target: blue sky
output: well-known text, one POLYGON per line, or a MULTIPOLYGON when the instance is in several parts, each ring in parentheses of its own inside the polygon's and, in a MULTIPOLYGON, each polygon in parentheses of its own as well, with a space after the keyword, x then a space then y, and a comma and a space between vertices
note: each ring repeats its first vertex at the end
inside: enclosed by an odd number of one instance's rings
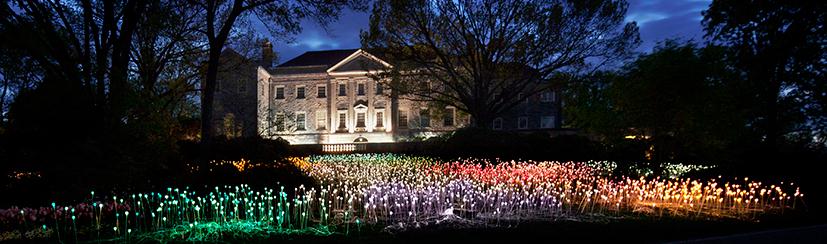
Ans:
MULTIPOLYGON (((643 42, 637 51, 648 52, 658 42, 668 38, 676 38, 684 40, 693 39, 697 41, 703 41, 703 32, 700 22, 702 18, 701 12, 707 8, 712 0, 629 0, 629 8, 626 19, 628 21, 637 21, 640 31, 640 35, 643 42)), ((369 12, 360 12, 346 11, 337 22, 331 23, 326 31, 313 21, 302 21, 303 31, 295 37, 291 44, 284 41, 274 41, 274 47, 279 55, 279 64, 308 51, 336 49, 359 48, 360 44, 359 34, 361 30, 368 28, 369 12)))

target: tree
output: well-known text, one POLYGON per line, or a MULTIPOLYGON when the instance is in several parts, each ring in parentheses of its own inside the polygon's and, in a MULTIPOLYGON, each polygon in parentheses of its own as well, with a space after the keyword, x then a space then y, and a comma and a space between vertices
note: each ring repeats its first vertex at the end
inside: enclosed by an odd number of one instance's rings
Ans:
MULTIPOLYGON (((188 96, 194 92, 193 88, 197 71, 197 61, 203 52, 200 36, 197 32, 200 22, 198 13, 178 1, 152 1, 134 0, 118 2, 114 1, 87 1, 70 2, 54 1, 13 1, 0 5, 4 17, 0 21, 3 32, 15 33, 15 38, 4 34, 3 48, 20 60, 26 60, 29 72, 51 77, 52 82, 67 82, 88 94, 75 94, 79 97, 93 96, 92 104, 98 112, 93 114, 100 125, 102 136, 125 128, 142 130, 141 125, 154 124, 162 127, 173 124, 172 113, 180 105, 193 102, 188 96)), ((39 78, 28 76, 23 84, 34 83, 33 87, 37 87, 39 78)), ((2 67, 8 71, 13 71, 14 62, 2 67)))
POLYGON ((216 79, 219 71, 221 53, 228 39, 236 28, 237 22, 243 22, 245 18, 255 17, 262 21, 269 30, 277 36, 286 37, 301 31, 300 20, 307 17, 312 18, 324 25, 332 20, 337 19, 342 9, 346 7, 352 7, 358 9, 363 8, 360 0, 338 0, 328 1, 306 0, 295 1, 277 0, 207 0, 205 1, 192 1, 193 6, 205 13, 205 28, 203 32, 206 36, 208 47, 208 56, 206 64, 206 73, 203 82, 201 113, 202 119, 202 141, 209 141, 213 136, 212 124, 213 120, 213 112, 212 105, 214 100, 216 79))
POLYGON ((654 146, 655 156, 666 159, 676 156, 688 156, 714 149, 723 149, 726 142, 732 142, 731 134, 742 130, 744 122, 735 106, 737 102, 730 99, 737 96, 729 86, 733 76, 725 69, 722 52, 714 46, 698 48, 691 42, 683 44, 668 40, 655 48, 654 53, 642 56, 625 68, 625 75, 613 84, 610 94, 618 113, 622 114, 625 124, 646 132, 654 146))
POLYGON ((182 110, 186 110, 195 103, 193 96, 197 91, 196 86, 200 72, 200 62, 206 53, 202 35, 198 32, 203 24, 197 11, 187 7, 186 3, 178 1, 154 1, 147 4, 147 11, 139 17, 131 52, 132 62, 130 73, 132 86, 135 91, 129 98, 130 107, 129 120, 131 129, 157 141, 172 144, 179 139, 177 128, 181 126, 178 122, 179 117, 194 117, 194 114, 181 114, 182 110))
POLYGON ((44 178, 70 186, 93 178, 122 183, 129 181, 165 180, 159 170, 176 166, 169 163, 176 157, 175 137, 178 114, 192 101, 190 96, 200 50, 198 36, 194 34, 197 14, 176 1, 150 1, 140 0, 106 1, 83 0, 77 1, 0 1, 0 43, 3 59, 23 61, 18 63, 0 61, 0 70, 23 85, 12 85, 13 98, 8 115, 8 131, 3 138, 9 142, 5 148, 10 164, 44 172, 44 178), (68 171, 88 175, 82 179, 69 175, 68 171), (14 65, 26 65, 23 70, 16 69, 14 65))
POLYGON ((763 139, 763 144, 773 151, 784 138, 803 133, 823 138, 827 133, 827 86, 824 81, 827 74, 827 50, 824 45, 827 40, 827 28, 823 28, 827 20, 827 3, 820 1, 741 0, 738 1, 713 1, 709 9, 703 12, 704 17, 703 22, 707 37, 731 47, 733 52, 733 63, 745 76, 745 83, 740 85, 740 89, 752 92, 756 101, 748 110, 750 118, 749 124, 763 139))
POLYGON ((605 72, 582 78, 565 88, 568 105, 565 109, 568 123, 572 126, 603 136, 611 144, 618 144, 627 134, 642 139, 654 149, 653 159, 660 160, 696 158, 711 158, 712 154, 728 149, 744 132, 745 120, 740 110, 741 93, 736 89, 737 75, 726 63, 724 48, 716 46, 698 47, 692 42, 682 43, 672 40, 666 40, 656 46, 652 53, 640 56, 617 72, 605 72))
POLYGON ((19 93, 31 90, 36 84, 40 83, 41 76, 38 71, 40 70, 35 62, 29 57, 15 49, 3 47, 7 42, 2 39, 13 35, 0 30, 0 49, 5 50, 0 53, 0 129, 7 121, 8 106, 19 93))
POLYGON ((5 31, 16 34, 18 38, 7 39, 9 47, 21 49, 41 67, 46 75, 57 81, 69 82, 95 96, 95 105, 105 116, 103 124, 109 128, 118 127, 123 121, 127 105, 125 99, 129 93, 128 79, 132 38, 136 28, 139 15, 145 11, 146 2, 141 0, 129 0, 117 4, 113 1, 94 2, 88 0, 68 3, 58 1, 22 1, 4 2, 0 7, 0 23, 5 31))
POLYGON ((625 57, 639 42, 637 27, 634 23, 623 24, 627 6, 625 1, 517 1, 495 0, 473 1, 429 0, 408 1, 383 0, 375 2, 369 32, 362 33, 363 47, 377 50, 393 64, 392 68, 377 75, 377 79, 392 78, 388 84, 393 90, 414 100, 431 101, 452 106, 472 116, 472 126, 486 129, 497 115, 517 105, 521 100, 552 88, 560 73, 574 73, 625 57))
POLYGON ((602 140, 611 141, 623 137, 628 125, 621 120, 621 114, 616 111, 614 102, 609 95, 610 89, 614 81, 621 79, 622 74, 618 71, 601 71, 589 75, 577 77, 564 87, 562 95, 567 104, 563 109, 563 114, 566 119, 566 123, 564 126, 582 129, 588 133, 600 136, 602 140))

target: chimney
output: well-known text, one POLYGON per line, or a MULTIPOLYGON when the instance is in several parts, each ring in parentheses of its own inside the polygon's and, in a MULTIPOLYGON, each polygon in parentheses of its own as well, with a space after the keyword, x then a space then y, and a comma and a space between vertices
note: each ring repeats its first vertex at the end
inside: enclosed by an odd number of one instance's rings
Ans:
POLYGON ((270 68, 274 65, 273 64, 275 57, 275 53, 273 52, 273 48, 271 42, 267 39, 263 39, 261 42, 261 56, 260 65, 265 68, 270 68))

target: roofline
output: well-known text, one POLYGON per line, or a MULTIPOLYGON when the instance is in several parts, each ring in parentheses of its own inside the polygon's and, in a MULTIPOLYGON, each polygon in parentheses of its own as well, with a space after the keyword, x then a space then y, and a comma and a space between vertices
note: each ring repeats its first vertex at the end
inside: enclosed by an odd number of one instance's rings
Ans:
POLYGON ((293 58, 275 66, 277 68, 282 67, 280 68, 292 67, 296 67, 317 66, 327 66, 325 65, 303 65, 285 66, 281 66, 291 61, 300 57, 305 54, 316 52, 328 52, 343 51, 347 51, 352 50, 355 52, 359 51, 361 49, 355 48, 357 49, 350 48, 352 49, 333 49, 325 50, 307 51, 303 53, 298 56, 294 57, 293 58))
POLYGON ((328 65, 307 65, 303 66, 296 66, 276 67, 272 68, 273 70, 282 69, 301 69, 312 68, 325 67, 328 65))
MULTIPOLYGON (((327 67, 327 65, 316 65, 294 66, 289 66, 283 67, 277 66, 270 69, 266 69, 260 66, 258 67, 265 71, 270 77, 290 77, 313 76, 342 76, 365 75, 382 71, 380 70, 368 70, 346 71, 336 72, 335 69, 362 55, 364 55, 370 59, 378 62, 384 66, 392 69, 393 66, 381 59, 361 49, 356 49, 354 52, 344 59, 327 69, 323 71, 309 73, 291 74, 279 74, 277 70, 298 70, 303 69, 327 67)), ((345 51, 350 49, 341 49, 345 51)))

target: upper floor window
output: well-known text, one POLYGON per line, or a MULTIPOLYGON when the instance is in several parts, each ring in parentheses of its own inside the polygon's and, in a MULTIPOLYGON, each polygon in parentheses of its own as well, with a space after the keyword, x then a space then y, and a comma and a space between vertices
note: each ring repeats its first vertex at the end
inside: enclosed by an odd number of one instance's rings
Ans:
POLYGON ((518 103, 524 104, 528 102, 528 98, 526 97, 525 97, 524 93, 518 93, 517 100, 520 102, 518 103))
POLYGON ((275 94, 275 98, 278 99, 284 99, 285 97, 284 91, 284 87, 282 86, 278 87, 276 87, 275 94))
POLYGON ((518 120, 518 129, 526 129, 528 126, 528 118, 526 117, 519 117, 518 120))
POLYGON ((338 96, 346 96, 346 92, 347 92, 346 88, 346 84, 344 83, 340 83, 339 85, 338 92, 338 96))
POLYGON ((553 102, 555 98, 555 92, 551 91, 546 91, 542 93, 541 94, 541 101, 544 102, 553 102))
POLYGON ((383 87, 380 81, 376 81, 375 93, 376 95, 380 95, 383 94, 383 87))
POLYGON ((326 96, 326 86, 322 85, 317 87, 317 97, 320 98, 325 98, 326 96))
POLYGON ((357 95, 362 96, 366 95, 365 94, 365 84, 363 83, 358 83, 357 86, 357 95))
POLYGON ((420 83, 420 92, 425 93, 430 91, 431 89, 431 85, 429 81, 425 81, 420 83))
POLYGON ((296 88, 296 98, 299 99, 304 99, 305 97, 305 88, 304 86, 300 86, 296 88))
POLYGON ((496 118, 493 120, 492 127, 495 130, 500 130, 502 129, 503 119, 501 118, 496 118))

